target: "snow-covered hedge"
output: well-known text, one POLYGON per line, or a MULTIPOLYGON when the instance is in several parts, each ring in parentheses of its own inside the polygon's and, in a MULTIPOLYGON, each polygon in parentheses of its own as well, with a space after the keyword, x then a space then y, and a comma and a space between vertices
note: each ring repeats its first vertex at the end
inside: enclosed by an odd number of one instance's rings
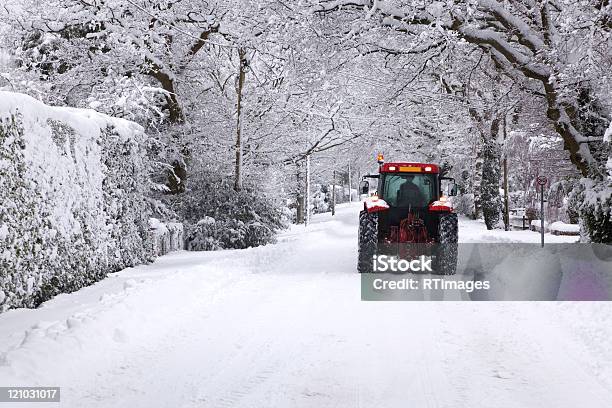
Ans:
POLYGON ((171 252, 184 249, 184 229, 182 223, 174 223, 176 222, 164 223, 156 218, 150 218, 149 221, 150 229, 153 236, 153 252, 155 256, 161 256, 171 252))
POLYGON ((561 221, 556 221, 549 225, 550 232, 554 235, 561 235, 580 236, 580 226, 577 224, 568 224, 561 221))
MULTIPOLYGON (((576 236, 580 235, 580 226, 577 224, 568 224, 561 221, 557 221, 552 223, 545 221, 544 226, 545 232, 549 232, 554 235, 561 235, 576 236)), ((541 220, 536 219, 530 222, 530 230, 538 232, 541 232, 541 220)))
POLYGON ((50 107, 28 96, 0 91, 0 311, 15 307, 32 307, 61 292, 70 292, 101 279, 108 273, 151 260, 153 251, 144 194, 147 167, 142 148, 144 133, 140 126, 131 122, 113 118, 88 110, 50 107))

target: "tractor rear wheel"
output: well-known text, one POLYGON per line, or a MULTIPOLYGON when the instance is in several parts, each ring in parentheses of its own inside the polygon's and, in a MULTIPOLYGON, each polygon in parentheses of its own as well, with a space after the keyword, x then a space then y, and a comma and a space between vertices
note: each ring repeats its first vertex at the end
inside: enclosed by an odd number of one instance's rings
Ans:
POLYGON ((359 215, 358 251, 358 273, 364 273, 373 272, 373 264, 372 257, 376 254, 378 242, 378 213, 369 213, 365 210, 362 210, 359 215))
POLYGON ((436 270, 438 274, 447 275, 453 275, 456 273, 458 249, 458 223, 457 214, 450 213, 448 214, 441 215, 438 227, 438 232, 439 242, 437 254, 437 266, 436 270))

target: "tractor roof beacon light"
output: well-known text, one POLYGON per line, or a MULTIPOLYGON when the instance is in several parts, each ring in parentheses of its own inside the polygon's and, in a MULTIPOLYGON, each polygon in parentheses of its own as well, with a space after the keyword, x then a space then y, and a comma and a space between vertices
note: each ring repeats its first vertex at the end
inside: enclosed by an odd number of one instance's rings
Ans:
POLYGON ((382 165, 384 162, 384 157, 382 153, 379 153, 377 156, 377 160, 380 165, 382 165))

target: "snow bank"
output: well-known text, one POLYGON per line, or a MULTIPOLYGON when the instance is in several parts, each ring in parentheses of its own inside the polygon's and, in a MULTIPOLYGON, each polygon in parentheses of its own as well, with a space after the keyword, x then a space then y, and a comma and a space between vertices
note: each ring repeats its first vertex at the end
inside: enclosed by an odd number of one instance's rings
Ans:
MULTIPOLYGON (((557 221, 552 223, 545 221, 544 226, 545 232, 549 232, 554 235, 580 236, 580 226, 577 224, 568 224, 561 221, 557 221)), ((533 231, 541 232, 541 220, 532 220, 530 224, 530 229, 533 231)))
POLYGON ((573 235, 577 236, 580 235, 580 226, 577 224, 567 224, 561 221, 557 221, 551 224, 550 224, 549 228, 550 232, 554 235, 573 235))
POLYGON ((129 121, 113 118, 90 110, 50 107, 26 95, 0 91, 0 289, 4 293, 0 311, 13 307, 32 307, 58 293, 72 291, 103 278, 108 273, 146 261, 151 258, 152 250, 149 236, 143 190, 146 183, 147 167, 142 147, 145 135, 142 127, 129 121))
MULTIPOLYGON (((541 235, 530 230, 514 229, 507 231, 501 229, 487 230, 483 220, 472 220, 460 215, 459 222, 459 243, 482 243, 486 242, 509 243, 539 243, 541 239, 541 235)), ((575 243, 578 237, 561 235, 557 236, 546 233, 545 240, 546 243, 575 243)), ((539 220, 538 222, 538 230, 539 228, 539 220)))

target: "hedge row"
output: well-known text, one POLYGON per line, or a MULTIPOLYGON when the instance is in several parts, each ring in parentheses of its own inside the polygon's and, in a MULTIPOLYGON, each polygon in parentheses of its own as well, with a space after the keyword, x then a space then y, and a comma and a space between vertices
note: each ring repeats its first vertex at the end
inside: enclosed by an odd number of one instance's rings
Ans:
POLYGON ((92 111, 49 107, 25 95, 0 92, 0 312, 15 307, 34 307, 58 293, 74 291, 101 279, 111 272, 152 260, 154 248, 149 229, 144 190, 146 184, 147 167, 143 147, 144 136, 143 129, 134 123, 108 117, 92 111))

